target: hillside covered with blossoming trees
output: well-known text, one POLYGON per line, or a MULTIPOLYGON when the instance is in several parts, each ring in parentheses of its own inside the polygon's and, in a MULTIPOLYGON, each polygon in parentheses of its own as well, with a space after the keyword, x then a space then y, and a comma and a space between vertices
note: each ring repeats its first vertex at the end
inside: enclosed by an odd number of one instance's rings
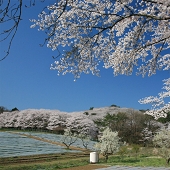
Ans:
POLYGON ((71 112, 73 113, 64 112, 57 110, 51 110, 39 109, 41 110, 33 109, 24 110, 20 111, 4 112, 0 115, 0 127, 16 127, 14 128, 20 127, 24 129, 25 128, 45 128, 51 130, 52 130, 58 127, 65 127, 74 126, 74 128, 79 128, 80 125, 85 128, 90 128, 95 127, 93 120, 99 119, 101 118, 108 113, 114 114, 120 112, 125 112, 129 109, 125 108, 111 107, 106 107, 104 108, 91 108, 91 110, 84 111, 78 112, 71 112))
POLYGON ((89 110, 85 111, 68 113, 69 112, 64 112, 57 110, 48 110, 42 109, 38 110, 34 109, 22 110, 23 111, 3 112, 0 116, 0 127, 12 127, 31 128, 35 127, 40 128, 46 128, 50 130, 52 130, 57 127, 66 126, 70 126, 74 124, 76 126, 80 126, 77 124, 82 124, 83 127, 88 124, 90 124, 87 126, 94 126, 93 120, 103 118, 103 116, 107 114, 108 113, 114 114, 120 112, 125 112, 129 109, 126 108, 110 107, 107 107, 103 108, 96 108, 89 110))
POLYGON ((0 114, 0 128, 16 129, 31 130, 39 130, 52 131, 59 134, 63 134, 64 129, 68 128, 79 134, 91 135, 91 139, 96 139, 100 134, 104 128, 108 127, 112 129, 112 131, 118 131, 121 138, 125 141, 132 143, 141 141, 145 140, 149 142, 149 140, 153 135, 156 131, 158 129, 166 125, 170 127, 169 120, 169 116, 166 122, 164 118, 161 122, 156 120, 151 116, 144 114, 144 111, 140 111, 127 108, 121 108, 115 105, 115 106, 106 107, 100 108, 95 108, 91 107, 89 110, 77 112, 72 112, 70 113, 57 110, 51 110, 39 109, 41 110, 31 109, 26 110, 18 111, 20 110, 14 111, 4 112, 0 114))

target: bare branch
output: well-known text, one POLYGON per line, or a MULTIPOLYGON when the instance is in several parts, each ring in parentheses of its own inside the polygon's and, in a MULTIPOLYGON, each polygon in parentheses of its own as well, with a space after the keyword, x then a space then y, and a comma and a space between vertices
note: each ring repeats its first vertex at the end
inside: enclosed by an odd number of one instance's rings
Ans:
MULTIPOLYGON (((23 7, 24 6, 23 4, 24 1, 22 0, 15 1, 11 0, 0 0, 0 7, 1 5, 0 14, 0 24, 2 24, 3 31, 0 32, 0 42, 3 43, 4 41, 8 42, 8 44, 7 49, 3 52, 5 52, 5 54, 1 59, 0 57, 0 61, 2 61, 9 55, 12 44, 19 27, 21 19, 23 7)), ((27 5, 25 5, 25 7, 30 7, 35 5, 36 0, 30 0, 29 2, 29 6, 27 5)), ((41 0, 39 1, 43 2, 46 0, 41 0)))

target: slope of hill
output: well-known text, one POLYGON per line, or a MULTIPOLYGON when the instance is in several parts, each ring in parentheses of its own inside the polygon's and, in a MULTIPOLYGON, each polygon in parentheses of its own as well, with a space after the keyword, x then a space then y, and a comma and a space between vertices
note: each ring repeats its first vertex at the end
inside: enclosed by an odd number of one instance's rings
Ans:
MULTIPOLYGON (((35 130, 47 130, 54 131, 58 133, 62 134, 65 128, 71 128, 75 132, 86 134, 90 135, 91 139, 97 139, 100 131, 101 132, 104 127, 108 126, 114 131, 118 131, 121 138, 125 141, 129 143, 137 142, 142 141, 145 137, 148 138, 148 134, 151 134, 151 138, 158 128, 164 127, 165 125, 155 120, 151 117, 146 116, 140 111, 128 108, 121 108, 113 106, 112 107, 92 108, 88 110, 77 112, 72 112, 70 113, 57 110, 34 109, 30 109, 19 111, 8 112, 4 112, 0 114, 0 128, 7 128, 35 130), (118 114, 118 116, 116 117, 109 116, 114 114, 114 115, 118 114), (111 114, 106 117, 105 117, 108 113, 111 114)), ((166 123, 166 127, 170 128, 170 123, 166 123)))
POLYGON ((27 128, 37 129, 35 128, 43 129, 47 129, 52 130, 58 127, 65 127, 63 126, 69 127, 74 125, 76 129, 77 128, 83 128, 81 127, 91 128, 96 128, 96 126, 92 120, 101 119, 108 113, 112 114, 116 114, 119 112, 125 112, 127 113, 136 112, 136 110, 126 108, 112 107, 104 107, 102 108, 94 108, 90 110, 83 111, 77 112, 71 112, 71 113, 59 111, 60 110, 51 110, 39 109, 41 110, 34 109, 30 109, 19 111, 8 112, 4 112, 0 114, 0 128, 9 128, 11 127, 24 129, 27 128))

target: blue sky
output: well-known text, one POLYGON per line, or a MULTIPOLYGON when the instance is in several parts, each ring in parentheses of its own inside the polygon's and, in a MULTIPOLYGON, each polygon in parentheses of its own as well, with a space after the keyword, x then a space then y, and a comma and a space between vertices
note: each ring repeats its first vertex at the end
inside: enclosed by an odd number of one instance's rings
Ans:
MULTIPOLYGON (((10 55, 0 63, 0 106, 4 106, 9 109, 16 107, 20 110, 29 109, 55 109, 68 112, 88 110, 91 107, 102 107, 109 106, 113 104, 123 107, 138 109, 147 109, 151 107, 148 105, 142 105, 138 103, 138 99, 152 95, 154 96, 161 91, 162 85, 162 80, 170 77, 170 71, 158 71, 156 75, 149 77, 136 76, 135 73, 131 76, 120 76, 114 77, 112 69, 104 69, 101 67, 100 77, 97 77, 90 74, 88 75, 82 74, 81 78, 74 82, 74 77, 71 73, 64 76, 58 76, 56 71, 50 70, 50 66, 55 60, 51 57, 56 54, 46 47, 40 47, 39 44, 43 43, 45 36, 44 32, 38 32, 37 29, 30 29, 31 22, 28 20, 36 18, 38 14, 41 10, 49 1, 45 3, 40 3, 37 1, 36 7, 27 8, 23 8, 23 13, 22 20, 10 51, 10 55)), ((0 57, 4 55, 4 49, 7 44, 3 43, 0 47, 0 57)), ((2 29, 1 25, 0 29, 2 29)))

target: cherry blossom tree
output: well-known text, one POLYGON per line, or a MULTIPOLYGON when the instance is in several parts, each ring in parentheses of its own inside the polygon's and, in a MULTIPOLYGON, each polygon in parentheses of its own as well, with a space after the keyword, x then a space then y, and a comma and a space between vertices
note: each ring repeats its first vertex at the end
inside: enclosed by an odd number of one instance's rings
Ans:
POLYGON ((98 129, 94 122, 87 116, 83 114, 79 113, 72 113, 66 120, 66 126, 67 128, 71 128, 72 130, 73 131, 79 134, 86 135, 84 136, 89 136, 91 140, 96 140, 97 138, 98 133, 98 129))
MULTIPOLYGON (((144 77, 147 73, 150 76, 156 73, 157 70, 169 70, 170 66, 170 55, 169 51, 170 43, 170 0, 109 0, 105 1, 97 0, 76 0, 72 1, 68 0, 61 0, 46 8, 48 9, 39 14, 39 19, 32 19, 33 24, 31 28, 38 26, 40 30, 45 32, 47 36, 46 37, 45 42, 47 46, 56 52, 56 61, 51 65, 51 69, 57 70, 59 74, 73 73, 76 79, 80 77, 81 73, 90 73, 99 76, 99 66, 102 61, 104 68, 112 68, 114 75, 124 74, 127 75, 131 75, 134 69, 137 68, 137 74, 142 74, 144 77)), ((155 111, 155 107, 162 105, 164 97, 168 97, 169 93, 169 89, 167 89, 167 94, 163 93, 162 92, 160 98, 150 97, 140 101, 142 103, 157 103, 151 112, 146 112, 157 118, 167 115, 164 113, 170 110, 170 103, 166 104, 155 111)), ((165 80, 168 86, 169 79, 165 80)))
POLYGON ((8 112, 4 112, 0 114, 0 128, 11 127, 11 128, 32 129, 40 129, 57 131, 57 129, 65 131, 64 130, 65 128, 70 129, 78 134, 81 134, 85 144, 85 142, 87 142, 86 138, 85 140, 85 135, 88 139, 88 137, 92 140, 96 140, 97 138, 98 133, 98 129, 94 122, 87 116, 80 112, 71 114, 66 112, 62 112, 58 110, 53 110, 39 109, 41 110, 33 109, 29 109, 27 110, 8 112))
POLYGON ((141 133, 142 137, 142 140, 141 140, 144 145, 145 146, 143 147, 148 146, 149 142, 150 144, 153 138, 153 134, 152 131, 147 128, 144 128, 141 133))
POLYGON ((128 75, 132 73, 134 66, 138 66, 139 73, 143 75, 147 73, 150 75, 155 74, 157 69, 163 69, 167 70, 170 66, 169 62, 170 54, 168 53, 170 37, 169 15, 170 11, 170 1, 164 0, 115 0, 113 1, 109 0, 105 1, 97 0, 92 1, 90 0, 76 0, 72 1, 68 0, 61 0, 46 8, 48 9, 42 12, 37 20, 33 19, 31 21, 35 23, 30 27, 33 28, 37 26, 43 31, 47 34, 46 40, 47 46, 58 53, 57 57, 64 52, 59 50, 61 46, 66 50, 65 55, 58 59, 50 68, 53 69, 58 70, 59 74, 61 73, 65 74, 69 72, 74 74, 75 78, 79 78, 82 72, 87 73, 92 72, 92 74, 99 75, 99 71, 98 66, 101 61, 103 62, 105 68, 113 68, 114 75, 123 74, 128 75))
POLYGON ((88 149, 88 146, 90 142, 90 136, 86 134, 80 133, 78 136, 78 138, 80 138, 82 142, 84 148, 87 149, 88 149))
POLYGON ((155 145, 160 147, 160 150, 159 155, 163 157, 166 161, 168 165, 170 161, 170 148, 169 150, 170 146, 170 130, 168 129, 164 129, 166 128, 162 129, 154 136, 153 141, 155 145))
POLYGON ((120 145, 120 138, 118 136, 118 132, 112 132, 111 129, 107 128, 103 131, 103 133, 100 139, 99 138, 99 142, 95 145, 96 149, 100 151, 106 159, 106 163, 108 159, 108 156, 114 153, 118 152, 120 145))
POLYGON ((157 119, 161 117, 166 117, 168 112, 170 112, 170 102, 167 102, 166 104, 166 99, 169 98, 170 98, 170 78, 169 78, 165 80, 164 79, 164 84, 163 89, 164 91, 159 93, 158 96, 154 97, 155 96, 150 96, 140 100, 138 101, 142 104, 150 104, 151 102, 152 106, 152 109, 147 111, 146 110, 146 114, 147 114, 151 115, 155 117, 155 119, 157 119))
POLYGON ((3 127, 10 127, 26 129, 28 128, 31 129, 36 129, 34 128, 43 129, 53 130, 57 127, 61 126, 61 127, 65 126, 66 122, 66 118, 68 117, 68 114, 64 112, 61 112, 57 110, 51 110, 39 109, 41 110, 33 109, 29 109, 27 110, 18 111, 10 112, 5 112, 1 114, 0 115, 0 128, 3 127))
POLYGON ((76 142, 78 136, 77 133, 71 132, 73 131, 69 128, 66 128, 64 131, 64 136, 63 134, 62 142, 67 148, 68 150, 72 144, 76 142))

